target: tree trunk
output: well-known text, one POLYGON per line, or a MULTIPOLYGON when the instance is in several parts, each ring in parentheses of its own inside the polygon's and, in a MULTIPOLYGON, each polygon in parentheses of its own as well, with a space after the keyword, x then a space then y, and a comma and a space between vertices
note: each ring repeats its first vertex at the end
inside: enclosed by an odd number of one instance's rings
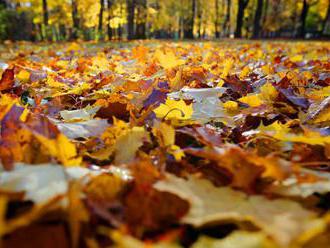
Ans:
POLYGON ((43 23, 45 27, 48 27, 48 21, 49 23, 48 19, 49 21, 48 5, 47 0, 42 0, 42 4, 43 18, 43 23))
POLYGON ((231 0, 227 0, 226 7, 226 14, 225 19, 223 23, 223 27, 224 35, 227 36, 229 35, 230 31, 230 14, 231 4, 231 0))
POLYGON ((100 5, 99 18, 98 29, 98 33, 101 39, 103 38, 103 20, 104 4, 104 0, 100 0, 100 5))
POLYGON ((108 18, 107 29, 108 39, 111 40, 113 35, 112 30, 110 23, 112 16, 112 11, 111 9, 113 4, 112 0, 107 0, 107 4, 108 18))
POLYGON ((327 12, 325 19, 323 21, 322 26, 322 30, 321 34, 324 35, 326 34, 327 28, 330 24, 330 1, 328 1, 327 12))
POLYGON ((134 17, 135 11, 135 0, 126 0, 127 10, 127 39, 130 40, 134 39, 134 23, 135 15, 134 17))
POLYGON ((300 26, 298 34, 299 39, 300 38, 305 38, 306 30, 306 20, 308 13, 309 7, 310 7, 307 1, 308 0, 303 0, 303 6, 302 11, 300 17, 300 26))
POLYGON ((200 39, 202 36, 202 27, 203 15, 202 6, 201 6, 202 4, 200 0, 196 0, 198 1, 197 8, 196 13, 197 11, 198 27, 197 31, 198 33, 198 38, 200 39))
POLYGON ((263 0, 258 0, 257 4, 257 8, 255 14, 254 20, 253 33, 253 38, 259 38, 260 30, 261 28, 260 23, 262 14, 263 4, 263 0))
POLYGON ((79 24, 78 11, 77 0, 72 0, 71 5, 72 3, 72 15, 73 29, 71 35, 71 39, 77 39, 78 37, 79 24))
POLYGON ((264 26, 267 21, 267 18, 269 6, 269 0, 265 0, 265 3, 264 12, 262 16, 262 23, 264 24, 262 28, 262 37, 266 36, 265 35, 265 26, 264 26))
POLYGON ((215 23, 214 21, 215 28, 214 26, 215 30, 215 37, 216 39, 220 38, 219 23, 219 0, 215 0, 215 23))
POLYGON ((196 1, 198 0, 192 0, 191 7, 192 7, 191 11, 191 15, 186 16, 184 19, 184 38, 189 39, 193 39, 194 37, 193 30, 194 26, 194 22, 196 10, 196 1))
POLYGON ((250 0, 239 0, 238 3, 238 7, 236 23, 235 38, 240 38, 242 37, 242 33, 243 21, 245 8, 246 8, 249 1, 250 0))
MULTIPOLYGON (((120 23, 117 30, 117 36, 119 40, 122 40, 123 34, 123 27, 120 23)), ((120 16, 123 16, 124 12, 124 8, 123 6, 125 5, 121 4, 120 5, 120 16)))
POLYGON ((135 38, 140 39, 145 39, 146 37, 146 32, 147 6, 147 0, 137 0, 137 6, 138 12, 137 10, 136 27, 136 31, 135 38))
POLYGON ((46 39, 50 40, 49 32, 48 28, 49 20, 48 5, 47 0, 42 0, 42 7, 43 19, 44 35, 46 38, 46 39))

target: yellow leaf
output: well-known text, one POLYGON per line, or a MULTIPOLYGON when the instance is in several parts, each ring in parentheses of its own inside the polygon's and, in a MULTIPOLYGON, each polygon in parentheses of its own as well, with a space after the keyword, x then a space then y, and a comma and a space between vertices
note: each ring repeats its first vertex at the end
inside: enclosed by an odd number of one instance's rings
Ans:
POLYGON ((46 149, 47 147, 47 153, 52 156, 58 159, 63 165, 68 166, 79 166, 81 163, 81 157, 77 157, 77 153, 75 145, 65 136, 63 134, 59 134, 56 138, 57 139, 49 139, 41 135, 37 134, 35 134, 35 136, 46 149))
POLYGON ((82 83, 81 85, 75 86, 75 87, 71 89, 66 92, 59 92, 54 94, 53 97, 65 95, 70 94, 80 95, 85 91, 89 90, 92 86, 90 84, 86 83, 82 83))
POLYGON ((0 120, 2 120, 2 119, 6 114, 12 107, 14 104, 18 105, 18 101, 17 98, 13 98, 11 95, 7 94, 0 94, 0 120))
POLYGON ((222 78, 226 78, 229 74, 231 69, 232 69, 234 62, 234 60, 233 59, 229 59, 225 61, 223 71, 221 76, 222 78))
POLYGON ((272 84, 268 82, 261 87, 260 88, 260 94, 261 94, 260 98, 266 101, 271 101, 275 100, 278 95, 278 91, 276 89, 272 84))
POLYGON ((330 144, 330 136, 323 136, 318 132, 313 131, 306 129, 303 134, 302 132, 301 134, 290 133, 290 128, 285 124, 281 124, 281 123, 277 121, 270 125, 265 127, 266 126, 260 125, 258 129, 266 134, 270 135, 271 136, 276 139, 287 142, 292 142, 303 143, 313 145, 323 145, 330 144))
POLYGON ((259 94, 250 94, 252 95, 248 95, 238 99, 238 101, 243 102, 241 103, 245 103, 252 107, 257 107, 263 104, 263 101, 261 99, 261 95, 259 94))
POLYGON ((274 72, 274 68, 272 66, 268 65, 265 65, 261 67, 261 68, 265 75, 273 74, 274 72))
POLYGON ((170 146, 174 144, 175 140, 175 130, 172 125, 169 125, 164 122, 161 122, 159 125, 154 127, 153 130, 154 135, 157 137, 164 146, 170 146))
POLYGON ((234 101, 228 101, 224 103, 223 106, 226 110, 226 111, 231 112, 236 111, 238 108, 238 103, 234 101))
POLYGON ((293 62, 299 62, 303 60, 303 56, 301 55, 296 55, 292 57, 289 59, 293 62))
POLYGON ((124 135, 128 132, 129 128, 129 124, 121 120, 119 120, 115 118, 113 118, 113 125, 107 128, 101 136, 101 139, 108 145, 114 145, 116 141, 116 139, 123 135, 124 135))
POLYGON ((30 74, 29 72, 25 70, 21 70, 16 76, 17 79, 21 81, 26 82, 30 79, 30 74))
POLYGON ((330 86, 326 86, 328 87, 324 87, 320 89, 315 89, 313 90, 308 94, 309 98, 316 100, 323 100, 325 98, 330 96, 330 86))
POLYGON ((147 140, 149 138, 148 131, 147 133, 143 127, 134 127, 125 134, 121 136, 116 140, 115 149, 115 163, 118 164, 122 164, 131 162, 135 157, 135 155, 139 147, 143 145, 143 140, 147 140))
POLYGON ((154 134, 158 139, 161 146, 165 146, 167 150, 167 152, 174 156, 174 157, 176 161, 180 161, 185 155, 184 153, 179 146, 175 145, 175 130, 172 126, 162 122, 156 127, 154 127, 153 132, 154 134))
POLYGON ((99 72, 104 71, 109 69, 109 61, 105 56, 104 54, 100 54, 92 59, 93 66, 92 66, 95 72, 99 72))
POLYGON ((163 68, 168 69, 170 69, 176 67, 185 63, 184 60, 182 60, 176 57, 176 55, 171 51, 164 53, 160 50, 157 50, 155 54, 155 57, 163 68))
POLYGON ((80 95, 85 91, 91 88, 91 85, 87 83, 83 83, 83 84, 68 91, 67 94, 73 94, 80 95))
POLYGON ((82 50, 82 48, 78 43, 74 42, 72 43, 68 46, 67 51, 75 51, 82 50))
POLYGON ((125 184, 125 182, 122 178, 117 175, 105 173, 94 177, 91 180, 87 185, 84 190, 85 193, 91 198, 98 201, 112 201, 121 190, 125 184))
POLYGON ((169 81, 170 83, 171 89, 176 90, 180 90, 184 85, 184 81, 182 79, 182 69, 180 68, 176 73, 175 77, 169 81))
POLYGON ((173 100, 168 98, 165 103, 166 104, 161 104, 159 107, 154 110, 155 113, 158 118, 172 119, 181 120, 186 120, 190 119, 193 113, 193 109, 192 104, 188 105, 181 99, 179 101, 173 100))
POLYGON ((247 66, 245 66, 241 72, 239 76, 240 79, 242 79, 246 77, 250 72, 250 68, 247 66))
POLYGON ((177 145, 173 145, 169 147, 168 152, 174 157, 176 161, 181 161, 181 160, 185 155, 184 151, 178 146, 177 145))
POLYGON ((30 112, 27 108, 24 108, 24 110, 20 117, 20 121, 25 122, 30 112))
POLYGON ((60 60, 56 62, 56 66, 61 67, 59 68, 66 69, 68 67, 70 62, 66 60, 60 60))
POLYGON ((55 78, 48 76, 46 82, 47 85, 51 88, 67 88, 68 86, 66 84, 59 82, 53 79, 55 78))

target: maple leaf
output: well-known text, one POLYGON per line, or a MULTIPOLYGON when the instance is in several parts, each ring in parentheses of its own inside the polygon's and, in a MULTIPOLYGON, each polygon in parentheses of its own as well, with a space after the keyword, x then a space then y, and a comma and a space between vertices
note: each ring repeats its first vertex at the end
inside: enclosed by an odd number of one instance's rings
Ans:
POLYGON ((182 99, 178 101, 167 98, 165 104, 162 104, 157 108, 153 110, 158 118, 172 119, 179 120, 189 120, 191 117, 193 113, 193 109, 191 104, 187 105, 182 99))
POLYGON ((155 54, 155 57, 159 62, 162 67, 166 69, 170 69, 184 64, 185 63, 184 60, 178 59, 172 51, 167 51, 169 52, 164 53, 160 50, 157 50, 155 54))

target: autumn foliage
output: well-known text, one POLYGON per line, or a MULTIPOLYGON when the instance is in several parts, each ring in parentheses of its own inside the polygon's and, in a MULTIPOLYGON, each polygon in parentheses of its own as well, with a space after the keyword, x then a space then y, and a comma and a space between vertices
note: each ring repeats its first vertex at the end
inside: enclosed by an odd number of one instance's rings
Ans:
POLYGON ((28 43, 9 44, 0 50, 2 74, 0 82, 0 157, 1 161, 0 188, 0 235, 3 247, 197 247, 270 247, 274 248, 327 247, 329 243, 330 141, 330 51, 328 42, 183 42, 179 43, 146 41, 123 43, 67 43, 39 46, 28 43))

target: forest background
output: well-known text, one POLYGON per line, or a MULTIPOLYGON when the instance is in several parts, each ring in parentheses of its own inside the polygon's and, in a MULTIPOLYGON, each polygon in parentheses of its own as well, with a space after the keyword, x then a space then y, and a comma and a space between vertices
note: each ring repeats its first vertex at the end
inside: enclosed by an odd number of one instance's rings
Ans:
POLYGON ((330 0, 0 0, 0 40, 60 41, 81 39, 82 40, 103 40, 161 39, 207 39, 230 38, 299 38, 328 39, 330 35, 330 0))

